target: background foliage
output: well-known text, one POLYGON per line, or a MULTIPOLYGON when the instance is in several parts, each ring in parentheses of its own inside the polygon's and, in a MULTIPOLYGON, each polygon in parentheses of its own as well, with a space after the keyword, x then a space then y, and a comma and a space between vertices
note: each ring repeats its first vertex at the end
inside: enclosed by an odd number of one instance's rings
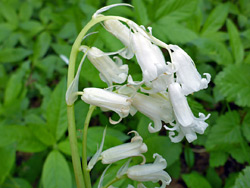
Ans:
MULTIPOLYGON (((103 113, 99 110, 95 111, 88 136, 88 156, 94 155, 97 145, 101 140, 103 129, 108 124, 107 136, 105 142, 105 148, 120 144, 128 140, 127 132, 132 129, 137 130, 142 136, 149 149, 146 155, 148 163, 153 161, 152 154, 156 152, 162 155, 168 162, 167 170, 173 179, 169 187, 174 186, 196 188, 201 187, 208 188, 212 187, 216 188, 225 187, 243 188, 250 187, 250 145, 250 83, 250 0, 233 1, 197 0, 134 0, 125 2, 133 4, 134 9, 127 7, 117 7, 106 13, 125 16, 143 25, 152 27, 154 35, 165 42, 180 45, 193 59, 200 72, 209 72, 212 76, 212 80, 208 89, 194 94, 189 99, 189 103, 196 117, 199 111, 212 114, 208 121, 210 126, 198 140, 191 144, 184 141, 179 144, 172 144, 164 131, 157 134, 148 134, 147 126, 150 120, 139 113, 134 117, 125 118, 119 125, 109 125, 107 117, 112 113, 103 113)), ((76 187, 73 174, 67 130, 67 122, 65 97, 67 65, 58 56, 62 54, 69 57, 71 46, 77 35, 98 8, 112 3, 123 2, 119 0, 100 1, 82 0, 54 1, 44 0, 0 0, 0 7, 0 182, 2 188, 14 187, 19 188, 43 187, 48 188, 63 188, 76 187)), ((91 46, 96 46, 108 52, 120 49, 121 43, 108 33, 100 26, 96 26, 95 30, 99 30, 98 34, 89 37, 85 42, 91 46)), ((90 63, 86 61, 80 79, 81 87, 107 87, 99 78, 97 71, 90 63)), ((81 101, 77 101, 75 109, 80 144, 84 119, 88 106, 81 101)), ((92 173, 93 183, 97 181, 104 168, 99 162, 92 173)), ((129 62, 129 69, 140 80, 140 67, 134 62, 129 62)), ((110 167, 105 181, 111 178, 122 163, 110 167)), ((116 183, 117 187, 125 187, 128 183, 133 184, 129 179, 116 183)), ((135 158, 133 162, 137 163, 140 159, 135 158)), ((163 51, 168 60, 167 52, 163 51)), ((150 183, 147 187, 154 187, 150 183)))

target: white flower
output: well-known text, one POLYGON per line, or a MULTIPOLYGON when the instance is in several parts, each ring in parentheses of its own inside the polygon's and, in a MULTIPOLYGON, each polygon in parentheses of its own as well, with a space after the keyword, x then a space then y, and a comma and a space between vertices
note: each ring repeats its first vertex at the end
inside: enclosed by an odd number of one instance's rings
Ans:
POLYGON ((138 156, 142 156, 143 158, 143 163, 145 163, 145 157, 141 154, 147 152, 147 147, 145 143, 143 143, 143 140, 141 136, 135 131, 130 131, 136 134, 135 135, 133 138, 132 138, 130 143, 126 143, 121 145, 110 148, 102 152, 101 155, 102 163, 105 164, 110 164, 123 159, 130 157, 138 156))
POLYGON ((93 105, 100 107, 104 110, 110 110, 116 112, 120 117, 119 121, 116 122, 110 119, 110 122, 114 124, 120 122, 122 118, 128 116, 130 109, 131 102, 131 98, 124 95, 122 95, 109 91, 103 89, 95 88, 85 88, 81 97, 82 100, 87 103, 93 105))
MULTIPOLYGON (((128 65, 123 65, 121 59, 117 57, 115 62, 107 55, 110 55, 114 53, 105 53, 95 47, 89 48, 87 56, 90 61, 96 68, 100 73, 100 75, 101 79, 105 82, 110 86, 111 86, 113 82, 116 83, 122 83, 126 80, 128 72, 128 65)), ((81 49, 81 50, 85 50, 83 46, 81 49)))
POLYGON ((208 124, 204 121, 209 118, 209 114, 206 118, 204 114, 200 113, 199 114, 199 118, 194 117, 194 116, 189 106, 186 98, 184 95, 180 85, 178 83, 174 83, 170 85, 168 89, 171 103, 172 103, 173 108, 176 120, 176 124, 171 124, 174 125, 174 128, 169 128, 165 126, 166 129, 173 131, 175 130, 180 133, 177 138, 173 137, 174 133, 170 133, 170 137, 171 139, 175 138, 176 141, 172 140, 172 141, 176 142, 180 141, 185 135, 189 142, 191 142, 196 139, 196 135, 195 132, 200 133, 198 134, 203 134, 208 124))
POLYGON ((122 51, 119 54, 123 57, 127 59, 131 59, 134 55, 133 51, 132 53, 131 42, 132 33, 131 31, 128 27, 123 24, 118 20, 107 20, 103 22, 106 30, 110 32, 112 34, 124 44, 126 48, 122 51))
POLYGON ((176 70, 177 82, 181 84, 184 96, 194 92, 207 88, 211 78, 210 74, 206 73, 203 74, 207 77, 206 78, 202 78, 200 74, 198 72, 195 66, 193 61, 187 53, 178 46, 176 45, 169 45, 170 53, 171 60, 176 70))
POLYGON ((159 132, 162 127, 162 123, 161 121, 168 123, 172 122, 174 120, 172 107, 169 101, 168 97, 166 93, 164 94, 155 94, 148 96, 143 94, 137 93, 133 98, 132 105, 133 107, 154 121, 154 128, 151 124, 153 123, 150 123, 148 127, 150 133, 159 132))
POLYGON ((132 34, 132 42, 133 50, 136 56, 138 62, 142 70, 143 75, 143 79, 145 82, 149 82, 154 80, 155 79, 160 75, 166 72, 167 72, 167 65, 166 65, 164 57, 159 47, 151 43, 149 39, 145 37, 140 32, 136 32, 132 34))
POLYGON ((130 179, 135 180, 141 182, 149 181, 156 182, 161 181, 162 183, 161 188, 165 188, 167 184, 168 185, 169 185, 171 181, 171 177, 162 169, 165 169, 167 166, 166 160, 161 156, 158 154, 154 154, 154 156, 152 157, 156 158, 153 164, 150 164, 138 165, 130 167, 127 172, 127 175, 130 179))

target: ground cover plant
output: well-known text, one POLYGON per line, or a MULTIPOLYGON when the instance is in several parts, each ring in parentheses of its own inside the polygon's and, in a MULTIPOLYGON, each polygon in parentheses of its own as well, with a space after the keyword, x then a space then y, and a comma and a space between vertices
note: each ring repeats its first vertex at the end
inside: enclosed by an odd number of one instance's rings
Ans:
MULTIPOLYGON (((199 73, 210 73, 211 79, 208 88, 197 92, 186 93, 189 105, 195 117, 199 117, 199 112, 212 115, 206 120, 208 126, 203 134, 197 134, 198 138, 192 142, 185 138, 179 143, 171 143, 170 131, 163 128, 151 134, 148 129, 149 123, 154 122, 151 127, 156 129, 154 120, 138 112, 132 117, 130 115, 114 126, 109 122, 109 116, 113 120, 118 120, 120 116, 110 111, 104 112, 97 107, 93 112, 88 131, 88 137, 84 137, 84 121, 90 107, 79 98, 75 103, 76 134, 79 153, 82 153, 82 140, 87 139, 86 151, 88 160, 92 158, 102 142, 103 132, 107 131, 102 151, 131 141, 135 137, 147 146, 147 152, 143 153, 147 164, 151 164, 160 156, 166 160, 168 166, 163 170, 168 173, 172 180, 168 187, 249 187, 250 171, 250 150, 249 146, 250 138, 250 116, 249 112, 250 100, 250 55, 249 51, 250 33, 250 2, 246 0, 237 1, 179 0, 107 1, 53 1, 31 0, 24 1, 10 0, 1 0, 0 5, 0 116, 0 181, 1 187, 61 187, 77 187, 72 163, 68 127, 66 98, 65 94, 67 89, 66 79, 68 68, 68 61, 73 43, 82 29, 91 19, 93 14, 102 7, 116 3, 130 3, 134 8, 127 6, 115 7, 102 14, 121 16, 132 20, 139 25, 144 25, 148 33, 147 27, 152 27, 152 35, 167 44, 176 44, 183 49, 192 58, 199 73), (131 129, 137 132, 126 135, 131 129)), ((105 52, 113 52, 121 49, 125 46, 115 37, 106 30, 105 23, 94 26, 89 32, 99 31, 83 39, 84 46, 96 47, 105 52)), ((85 88, 107 88, 111 82, 107 79, 100 79, 99 72, 92 64, 91 57, 86 57, 79 75, 79 90, 85 88)), ((101 176, 107 166, 98 161, 91 172, 92 187, 98 187, 99 182, 105 187, 116 176, 117 172, 127 160, 125 159, 111 165, 105 174, 104 178, 100 181, 101 176)), ((142 81, 146 76, 134 57, 130 60, 122 58, 124 65, 128 64, 128 69, 134 81, 142 81)), ((136 178, 124 179, 114 183, 113 187, 136 187, 138 182, 136 178)), ((152 182, 148 181, 142 183, 147 187, 156 187, 162 185, 163 181, 152 182)), ((160 46, 165 59, 171 63, 171 55, 168 50, 160 46)), ((142 157, 134 157, 130 162, 130 167, 142 163, 142 157)), ((80 54, 76 61, 75 72, 81 60, 80 54)), ((82 54, 88 50, 84 47, 80 49, 82 54)))

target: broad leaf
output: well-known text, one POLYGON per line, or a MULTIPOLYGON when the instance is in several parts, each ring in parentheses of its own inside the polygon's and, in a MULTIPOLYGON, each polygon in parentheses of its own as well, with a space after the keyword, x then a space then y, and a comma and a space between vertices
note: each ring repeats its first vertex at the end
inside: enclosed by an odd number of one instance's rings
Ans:
POLYGON ((40 58, 44 56, 48 50, 52 39, 51 38, 50 34, 48 32, 44 32, 40 34, 37 39, 35 43, 34 50, 34 57, 36 58, 40 58))
POLYGON ((250 142, 250 113, 249 112, 245 115, 242 128, 243 129, 242 133, 243 131, 243 134, 248 141, 250 142))
POLYGON ((212 188, 208 181, 201 175, 200 174, 196 172, 191 172, 193 173, 187 174, 182 175, 182 177, 184 181, 189 188, 212 188))
POLYGON ((222 94, 226 97, 228 101, 235 101, 236 104, 240 106, 246 106, 250 107, 250 83, 249 85, 250 76, 249 71, 250 73, 250 65, 246 64, 242 65, 234 65, 226 67, 223 71, 218 74, 215 80, 215 83, 219 89, 222 94))
POLYGON ((65 79, 62 79, 62 80, 57 86, 53 92, 49 103, 47 107, 47 122, 50 130, 56 139, 57 140, 59 140, 63 135, 67 129, 67 108, 65 100, 66 87, 66 83, 65 79))
POLYGON ((133 0, 132 3, 133 7, 134 5, 135 14, 137 21, 137 23, 141 25, 145 25, 148 24, 148 19, 147 10, 145 4, 143 0, 137 1, 139 0, 133 0))
POLYGON ((15 155, 16 149, 15 151, 15 146, 13 144, 4 147, 0 147, 0 158, 1 156, 0 165, 0 185, 2 184, 7 176, 9 176, 9 174, 15 162, 15 155))
POLYGON ((16 178, 10 177, 3 183, 5 184, 1 185, 1 188, 12 188, 10 187, 17 188, 32 188, 32 187, 27 180, 20 178, 16 178))
POLYGON ((235 188, 245 188, 250 187, 250 166, 247 166, 239 175, 235 182, 234 186, 232 187, 235 188))
POLYGON ((44 187, 49 188, 68 188, 72 187, 72 178, 71 176, 69 167, 66 160, 63 155, 59 152, 55 150, 52 150, 46 159, 45 163, 44 164, 42 175, 42 183, 44 187))
POLYGON ((211 12, 206 20, 202 29, 202 34, 203 36, 209 33, 213 33, 219 30, 224 24, 226 20, 228 13, 228 4, 219 4, 221 5, 217 5, 212 12, 211 12))
POLYGON ((228 154, 226 152, 220 151, 216 151, 214 152, 210 152, 210 156, 209 161, 210 166, 213 167, 223 166, 226 162, 228 158, 228 154))
POLYGON ((240 38, 238 29, 237 28, 231 20, 227 20, 227 27, 229 34, 230 44, 234 58, 236 64, 238 63, 242 63, 244 56, 244 48, 242 42, 240 38))
POLYGON ((17 47, 19 48, 5 48, 0 50, 0 63, 10 63, 20 61, 27 57, 28 56, 32 53, 31 51, 23 48, 17 47))

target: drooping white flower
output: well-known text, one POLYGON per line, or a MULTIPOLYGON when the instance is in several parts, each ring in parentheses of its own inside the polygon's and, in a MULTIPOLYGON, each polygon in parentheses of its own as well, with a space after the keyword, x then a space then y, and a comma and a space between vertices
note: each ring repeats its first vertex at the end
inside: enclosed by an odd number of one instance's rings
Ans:
POLYGON ((101 159, 103 164, 110 164, 123 159, 136 156, 140 156, 143 157, 143 163, 145 163, 145 157, 141 154, 147 152, 147 147, 145 143, 143 143, 143 140, 141 136, 135 131, 130 131, 136 134, 135 135, 133 138, 132 138, 130 143, 127 143, 110 148, 106 150, 101 153, 101 159))
POLYGON ((110 110, 115 112, 120 116, 120 120, 116 122, 110 119, 110 122, 114 124, 120 122, 122 118, 128 116, 130 110, 131 102, 131 98, 124 95, 119 94, 109 91, 103 89, 95 88, 85 88, 81 97, 82 100, 87 103, 93 105, 100 107, 104 110, 110 110))
POLYGON ((151 43, 150 40, 145 37, 140 32, 136 32, 132 34, 132 42, 133 50, 136 56, 139 65, 140 65, 143 75, 143 79, 145 82, 149 82, 154 80, 155 79, 160 75, 164 73, 168 70, 164 57, 159 47, 151 43))
POLYGON ((206 78, 202 78, 200 74, 198 72, 195 66, 193 61, 187 53, 178 46, 176 45, 169 45, 169 49, 171 60, 176 70, 177 82, 181 84, 184 96, 194 92, 207 88, 211 78, 210 74, 206 73, 203 74, 207 77, 206 78))
POLYGON ((162 127, 162 121, 166 122, 164 123, 169 123, 173 121, 174 119, 172 107, 168 98, 168 96, 165 92, 165 94, 160 93, 158 94, 154 94, 150 95, 150 96, 139 93, 138 93, 133 97, 132 106, 143 114, 152 119, 154 123, 154 127, 153 127, 151 122, 148 127, 149 132, 153 133, 156 132, 160 131, 162 127))
MULTIPOLYGON (((124 65, 123 66, 122 61, 119 57, 115 57, 115 60, 117 61, 114 61, 108 56, 115 53, 105 53, 95 47, 93 47, 89 49, 88 52, 87 56, 90 61, 96 68, 100 73, 100 78, 110 86, 111 86, 113 82, 116 83, 122 83, 126 81, 128 72, 128 65, 124 65)), ((85 50, 83 46, 81 49, 81 50, 85 50)))
POLYGON ((140 182, 144 182, 149 181, 156 182, 161 181, 162 183, 161 188, 165 188, 167 184, 168 185, 169 185, 171 181, 171 177, 168 175, 169 174, 162 169, 165 169, 167 167, 167 163, 165 159, 161 156, 160 155, 155 153, 153 156, 155 159, 154 163, 150 164, 138 165, 130 167, 127 172, 127 175, 130 179, 135 180, 140 182))
POLYGON ((127 59, 131 59, 134 55, 133 50, 132 52, 131 41, 132 33, 130 29, 119 21, 120 20, 107 20, 103 22, 106 30, 108 31, 123 43, 125 47, 126 48, 119 53, 122 57, 123 57, 127 59))
MULTIPOLYGON (((176 124, 171 124, 174 125, 174 128, 169 128, 165 126, 166 129, 173 131, 175 130, 180 133, 176 139, 175 137, 175 142, 180 141, 185 135, 187 139, 190 142, 196 139, 196 135, 195 132, 200 133, 198 134, 203 134, 208 124, 204 121, 209 118, 209 114, 206 118, 204 114, 200 113, 199 114, 199 118, 194 117, 194 116, 189 106, 186 98, 183 93, 183 91, 181 87, 178 83, 171 83, 168 89, 171 103, 172 103, 173 108, 176 120, 176 124)), ((173 139, 174 133, 172 133, 174 132, 170 133, 170 138, 173 139)))

